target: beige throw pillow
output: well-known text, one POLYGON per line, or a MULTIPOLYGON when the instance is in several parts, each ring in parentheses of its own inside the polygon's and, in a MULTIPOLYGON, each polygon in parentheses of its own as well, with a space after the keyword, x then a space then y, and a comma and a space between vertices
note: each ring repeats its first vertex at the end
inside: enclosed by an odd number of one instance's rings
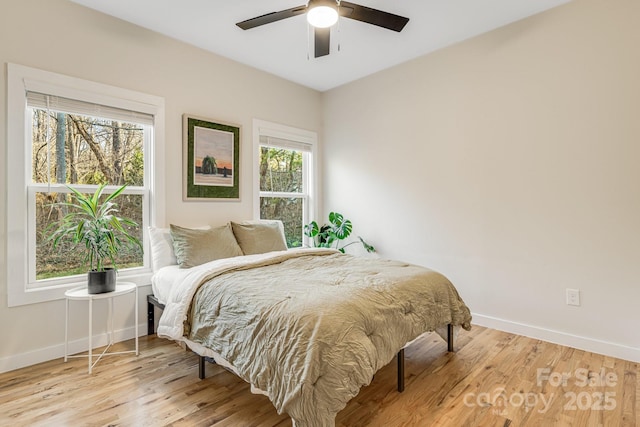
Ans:
POLYGON ((261 220, 259 221, 248 221, 241 223, 231 222, 233 233, 244 255, 259 254, 274 251, 278 251, 287 250, 286 241, 284 235, 284 229, 281 221, 273 220, 261 220))
POLYGON ((213 228, 209 230, 196 230, 181 227, 171 224, 170 229, 174 250, 178 264, 182 268, 189 268, 215 260, 243 255, 242 251, 238 245, 231 228, 228 224, 224 226, 213 228))
MULTIPOLYGON (((174 265, 178 264, 174 253, 173 242, 169 228, 165 228, 149 227, 149 237, 153 270, 155 272, 166 266, 174 265)), ((212 227, 208 226, 196 227, 194 229, 203 230, 208 230, 212 227)))

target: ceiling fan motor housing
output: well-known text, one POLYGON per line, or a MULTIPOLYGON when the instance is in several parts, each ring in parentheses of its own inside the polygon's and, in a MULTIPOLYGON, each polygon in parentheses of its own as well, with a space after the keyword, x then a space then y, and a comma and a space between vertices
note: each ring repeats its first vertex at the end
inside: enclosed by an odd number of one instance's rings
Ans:
POLYGON ((339 1, 335 0, 309 0, 307 7, 311 8, 319 6, 326 6, 330 7, 335 8, 339 6, 339 1))
POLYGON ((338 3, 334 0, 309 0, 307 8, 307 20, 310 25, 317 28, 327 28, 333 26, 338 20, 339 15, 338 12, 338 3))

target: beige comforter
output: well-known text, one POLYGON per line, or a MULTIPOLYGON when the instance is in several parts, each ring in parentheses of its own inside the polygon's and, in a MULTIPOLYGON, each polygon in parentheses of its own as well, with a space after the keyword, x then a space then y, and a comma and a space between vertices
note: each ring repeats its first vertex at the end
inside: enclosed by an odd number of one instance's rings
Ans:
POLYGON ((439 273, 417 266, 395 261, 352 257, 328 250, 302 250, 274 253, 257 257, 245 257, 237 262, 212 263, 214 268, 197 267, 170 297, 158 329, 159 334, 211 349, 231 364, 242 378, 267 393, 279 413, 287 412, 298 426, 334 426, 336 413, 370 381, 377 370, 389 363, 405 344, 423 333, 448 324, 470 329, 470 312, 451 283, 439 273))

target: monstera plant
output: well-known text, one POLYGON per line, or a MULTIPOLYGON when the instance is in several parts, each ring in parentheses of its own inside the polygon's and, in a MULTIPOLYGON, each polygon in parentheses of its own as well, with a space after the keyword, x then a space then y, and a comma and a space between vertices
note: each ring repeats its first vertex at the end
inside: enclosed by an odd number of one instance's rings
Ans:
POLYGON ((124 190, 126 186, 121 187, 100 201, 105 185, 100 185, 92 195, 86 195, 71 187, 67 187, 72 191, 72 202, 56 203, 69 211, 60 221, 49 226, 53 229, 47 240, 53 241, 54 248, 64 241, 83 248, 85 264, 89 265, 88 280, 88 293, 93 294, 108 292, 115 290, 116 280, 116 257, 121 247, 125 245, 138 246, 142 251, 142 246, 138 238, 132 235, 126 230, 124 226, 138 226, 134 221, 116 216, 118 208, 114 201, 124 190), (106 266, 107 261, 111 267, 106 266))
POLYGON ((329 223, 319 226, 317 222, 313 221, 303 227, 305 236, 309 237, 314 247, 318 247, 335 248, 344 254, 345 248, 351 245, 361 243, 367 252, 375 252, 375 248, 367 243, 358 235, 358 240, 345 244, 344 241, 351 235, 353 228, 352 222, 339 213, 335 212, 329 212, 329 223))

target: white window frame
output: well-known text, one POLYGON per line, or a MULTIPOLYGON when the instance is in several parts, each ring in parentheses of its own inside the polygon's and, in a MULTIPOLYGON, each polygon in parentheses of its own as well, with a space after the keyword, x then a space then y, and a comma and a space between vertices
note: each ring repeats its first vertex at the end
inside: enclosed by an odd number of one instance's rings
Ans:
MULTIPOLYGON (((317 133, 312 131, 297 128, 270 122, 263 120, 253 119, 253 175, 254 179, 253 192, 254 207, 253 212, 254 219, 260 219, 260 197, 302 198, 305 205, 303 209, 303 226, 316 218, 318 206, 317 199, 317 175, 318 171, 317 140, 317 133), (283 139, 307 145, 311 148, 310 152, 304 153, 303 168, 303 193, 274 192, 265 192, 260 190, 259 176, 260 148, 263 144, 259 143, 261 136, 283 139)), ((307 237, 302 235, 304 245, 308 245, 307 237)))
MULTIPOLYGON (((71 276, 34 285, 34 277, 30 277, 29 264, 35 261, 35 253, 29 254, 29 247, 35 248, 35 232, 31 231, 36 221, 28 216, 32 211, 30 192, 38 191, 40 185, 32 184, 32 169, 31 162, 32 150, 30 138, 31 132, 30 113, 27 107, 26 90, 149 114, 154 117, 153 140, 145 140, 145 187, 127 188, 129 194, 148 194, 149 203, 142 208, 147 212, 145 223, 140 226, 143 230, 144 267, 119 271, 119 278, 142 286, 150 283, 151 265, 147 227, 164 223, 164 177, 155 166, 164 164, 164 98, 15 64, 8 64, 7 109, 7 251, 7 287, 8 307, 55 300, 64 298, 64 291, 87 283, 83 276, 71 276)), ((68 191, 62 185, 60 191, 68 191)), ((115 188, 107 187, 110 192, 115 188)))

